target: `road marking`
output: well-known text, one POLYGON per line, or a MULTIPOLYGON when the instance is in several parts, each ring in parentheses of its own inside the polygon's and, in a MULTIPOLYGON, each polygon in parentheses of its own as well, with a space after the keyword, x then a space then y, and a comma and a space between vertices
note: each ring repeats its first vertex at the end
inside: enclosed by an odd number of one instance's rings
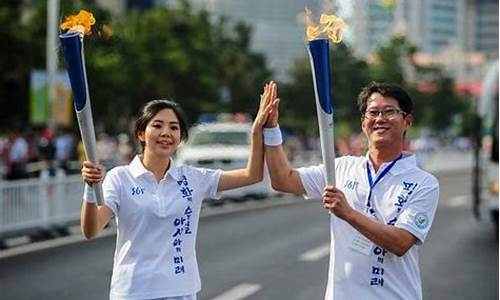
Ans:
POLYGON ((261 285, 257 284, 254 284, 244 283, 234 287, 227 291, 216 297, 211 299, 212 300, 237 300, 244 299, 262 289, 261 285))
POLYGON ((25 236, 21 236, 12 238, 5 239, 4 242, 7 246, 8 247, 18 246, 20 245, 27 244, 31 241, 30 240, 29 236, 23 235, 25 236))
POLYGON ((448 203, 445 204, 450 207, 458 207, 467 205, 470 201, 471 203, 470 196, 466 195, 459 195, 461 196, 456 196, 449 199, 448 203))
MULTIPOLYGON (((80 242, 86 241, 86 239, 80 234, 76 235, 72 235, 65 237, 58 238, 41 242, 38 242, 17 247, 12 248, 5 250, 0 251, 0 259, 3 258, 19 255, 51 248, 67 245, 80 242)), ((113 228, 107 228, 102 231, 95 239, 103 238, 112 235, 116 234, 116 230, 113 228)))
POLYGON ((312 249, 308 251, 301 254, 299 260, 302 261, 310 261, 310 262, 319 260, 326 256, 328 256, 330 251, 330 244, 328 243, 312 249))

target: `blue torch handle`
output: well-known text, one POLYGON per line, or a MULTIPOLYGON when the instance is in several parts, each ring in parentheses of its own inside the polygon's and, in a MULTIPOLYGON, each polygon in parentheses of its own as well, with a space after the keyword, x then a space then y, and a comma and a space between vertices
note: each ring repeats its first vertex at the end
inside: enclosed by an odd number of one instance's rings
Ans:
POLYGON ((309 42, 309 49, 312 60, 313 68, 314 73, 315 71, 315 78, 319 103, 323 111, 328 114, 333 114, 333 108, 331 94, 331 86, 329 54, 329 43, 328 39, 317 39, 309 42))
POLYGON ((60 35, 60 39, 66 67, 70 80, 70 82, 74 97, 74 102, 76 111, 81 111, 84 107, 87 101, 87 87, 83 53, 83 38, 78 33, 68 32, 60 35))

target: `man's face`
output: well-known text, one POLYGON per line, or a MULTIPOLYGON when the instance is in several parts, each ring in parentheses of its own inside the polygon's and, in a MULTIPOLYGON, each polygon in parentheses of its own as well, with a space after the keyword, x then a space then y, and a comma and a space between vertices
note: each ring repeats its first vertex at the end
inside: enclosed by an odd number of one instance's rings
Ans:
POLYGON ((368 98, 366 112, 362 117, 362 128, 369 141, 370 146, 393 145, 401 146, 404 139, 404 132, 411 126, 413 119, 412 115, 406 115, 401 109, 396 99, 389 97, 385 97, 378 93, 374 93, 368 98))

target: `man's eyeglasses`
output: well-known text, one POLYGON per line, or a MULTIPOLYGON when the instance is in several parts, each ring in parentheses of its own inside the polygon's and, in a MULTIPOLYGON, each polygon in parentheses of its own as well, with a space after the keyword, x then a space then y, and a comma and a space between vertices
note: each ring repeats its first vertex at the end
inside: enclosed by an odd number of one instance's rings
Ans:
POLYGON ((400 114, 404 116, 408 114, 403 111, 399 109, 395 108, 386 108, 388 109, 380 110, 371 109, 364 111, 366 112, 362 115, 366 118, 371 120, 375 119, 379 116, 386 119, 394 119, 400 114))

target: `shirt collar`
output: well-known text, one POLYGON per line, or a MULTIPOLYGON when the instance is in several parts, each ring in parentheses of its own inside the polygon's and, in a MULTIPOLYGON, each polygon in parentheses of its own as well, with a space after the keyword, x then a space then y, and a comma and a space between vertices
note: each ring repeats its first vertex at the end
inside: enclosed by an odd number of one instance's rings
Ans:
MULTIPOLYGON (((395 165, 388 172, 394 175, 398 175, 411 169, 416 168, 417 164, 416 162, 416 158, 415 154, 409 152, 403 151, 402 153, 403 155, 401 159, 397 161, 395 165)), ((369 162, 368 163, 373 169, 373 166, 371 161, 369 157, 369 152, 367 152, 365 156, 365 162, 369 162)), ((392 162, 385 162, 387 163, 383 163, 380 169, 384 169, 386 166, 392 162)), ((364 163, 362 168, 366 168, 366 163, 364 163)))
MULTIPOLYGON (((143 164, 141 158, 143 157, 139 155, 136 155, 129 165, 129 168, 133 176, 136 178, 148 173, 152 175, 152 172, 146 169, 143 164)), ((179 180, 180 176, 179 175, 179 170, 171 157, 170 160, 170 166, 166 173, 165 172, 164 178, 166 178, 169 174, 175 180, 179 180)))

